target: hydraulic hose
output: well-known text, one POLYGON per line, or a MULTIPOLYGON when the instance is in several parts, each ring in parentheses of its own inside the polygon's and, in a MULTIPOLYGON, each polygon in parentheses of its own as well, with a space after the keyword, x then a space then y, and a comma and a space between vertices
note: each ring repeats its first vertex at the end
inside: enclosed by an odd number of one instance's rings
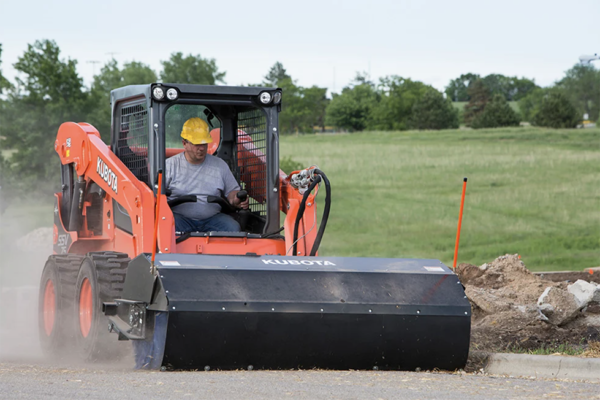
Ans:
POLYGON ((306 202, 309 196, 312 191, 321 180, 321 176, 317 175, 316 179, 312 182, 304 194, 299 208, 295 222, 294 228, 293 241, 293 251, 292 255, 297 255, 297 251, 298 231, 299 223, 303 216, 305 209, 306 202))
POLYGON ((323 213, 322 220, 310 254, 310 256, 315 256, 318 249, 326 227, 330 211, 331 201, 331 190, 330 183, 328 179, 324 173, 320 169, 315 169, 314 173, 322 178, 325 184, 326 192, 325 207, 323 213))

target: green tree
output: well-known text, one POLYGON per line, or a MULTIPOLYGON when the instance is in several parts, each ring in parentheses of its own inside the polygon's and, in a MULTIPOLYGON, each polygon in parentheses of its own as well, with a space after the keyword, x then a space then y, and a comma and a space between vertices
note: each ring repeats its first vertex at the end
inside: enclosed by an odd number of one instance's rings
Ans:
POLYGON ((538 87, 534 81, 526 78, 510 77, 499 74, 490 74, 483 78, 482 80, 492 96, 499 94, 503 96, 508 101, 516 101, 525 96, 534 89, 538 87))
POLYGON ((469 88, 474 84, 477 79, 481 79, 483 83, 487 88, 491 96, 498 94, 503 95, 507 101, 516 101, 522 98, 537 87, 534 81, 527 78, 510 77, 499 74, 490 74, 482 78, 478 74, 468 73, 461 76, 451 81, 445 90, 447 97, 455 101, 470 101, 469 88))
POLYGON ((474 118, 478 115, 483 112, 486 105, 490 100, 491 96, 488 88, 486 87, 481 79, 477 79, 469 88, 468 92, 470 99, 469 103, 465 106, 463 114, 464 117, 464 121, 467 126, 470 126, 474 118))
POLYGON ((63 61, 59 59, 60 49, 53 40, 36 41, 33 45, 28 45, 28 49, 14 66, 16 70, 24 74, 24 80, 18 77, 17 81, 23 90, 28 101, 33 102, 50 102, 54 104, 82 99, 85 95, 83 91, 83 82, 76 70, 77 60, 70 60, 63 61))
POLYGON ((491 96, 497 95, 501 95, 508 100, 510 96, 510 92, 512 84, 510 78, 500 74, 490 74, 482 78, 482 82, 488 90, 491 96))
POLYGON ((377 104, 379 100, 379 95, 374 86, 369 83, 362 83, 345 87, 339 95, 334 94, 326 110, 326 124, 334 126, 351 131, 360 131, 366 129, 371 122, 371 116, 372 110, 377 104))
POLYGON ((161 75, 162 82, 174 83, 213 85, 224 82, 226 72, 219 72, 215 59, 204 59, 199 54, 195 56, 191 54, 184 57, 180 51, 176 53, 172 53, 168 61, 161 61, 163 68, 161 75))
POLYGON ((149 84, 157 81, 157 75, 148 65, 134 61, 124 64, 122 69, 120 69, 116 60, 112 59, 103 66, 99 74, 94 76, 92 87, 92 91, 97 90, 107 94, 113 89, 129 85, 142 84, 149 84))
POLYGON ((458 110, 454 108, 451 101, 446 99, 439 91, 433 89, 427 91, 413 106, 412 112, 409 123, 410 128, 422 130, 429 129, 437 130, 444 129, 455 129, 459 127, 459 119, 458 110))
POLYGON ((544 97, 548 94, 551 89, 536 88, 536 89, 532 91, 518 101, 519 110, 523 121, 527 121, 530 122, 536 109, 541 103, 544 97))
POLYGON ((302 100, 302 88, 296 85, 291 78, 286 78, 278 81, 278 85, 282 90, 282 110, 279 116, 280 128, 283 133, 288 133, 299 132, 304 119, 307 117, 307 110, 303 107, 302 100))
POLYGON ((308 110, 308 115, 305 124, 308 129, 307 131, 312 131, 314 127, 320 127, 322 131, 325 129, 325 120, 326 110, 330 100, 326 97, 327 89, 314 86, 311 87, 302 89, 302 94, 303 102, 308 110))
POLYGON ((579 119, 581 120, 584 113, 587 113, 590 120, 595 121, 600 115, 600 70, 591 65, 580 65, 578 64, 566 72, 565 77, 556 83, 556 87, 562 91, 579 113, 579 119))
POLYGON ((268 73, 264 78, 264 86, 279 87, 279 82, 287 79, 291 79, 291 76, 287 74, 286 70, 283 66, 281 62, 277 61, 271 68, 268 73))
POLYGON ((514 77, 512 83, 511 98, 506 100, 520 101, 519 100, 525 97, 536 90, 541 88, 535 84, 534 80, 526 78, 520 78, 514 77))
POLYGON ((0 124, 0 136, 5 136, 5 145, 15 151, 3 168, 3 176, 17 190, 39 190, 47 193, 56 189, 60 181, 59 177, 58 158, 54 150, 54 143, 59 126, 66 121, 83 121, 87 115, 88 97, 76 69, 77 61, 68 59, 64 60, 60 58, 60 50, 54 41, 42 40, 28 46, 27 50, 18 60, 14 67, 20 74, 16 88, 8 92, 8 99, 2 111, 2 124, 0 124))
MULTIPOLYGON (((0 95, 2 95, 5 90, 12 88, 12 84, 3 76, 1 69, 0 70, 0 95)), ((1 63, 2 59, 1 60, 2 52, 2 45, 0 42, 0 65, 1 67, 1 63)), ((0 101, 2 101, 1 98, 0 101)))
POLYGON ((110 136, 111 117, 110 94, 111 90, 129 85, 142 84, 149 84, 157 81, 157 75, 148 65, 134 61, 124 64, 122 69, 120 69, 116 60, 112 59, 105 64, 101 69, 99 74, 95 75, 93 81, 90 92, 90 109, 86 121, 95 126, 99 131, 104 141, 108 143, 110 136))
POLYGON ((305 133, 312 132, 315 126, 324 127, 325 110, 327 106, 326 88, 320 88, 315 86, 308 88, 304 88, 296 85, 291 78, 285 78, 278 81, 278 87, 282 88, 283 93, 282 102, 282 110, 279 117, 281 133, 296 133, 301 132, 305 133))
POLYGON ((502 94, 495 94, 491 101, 487 103, 483 111, 475 116, 472 121, 471 127, 475 129, 488 128, 492 128, 508 126, 519 126, 520 120, 518 115, 510 106, 502 94))
POLYGON ((409 120, 411 116, 414 104, 429 90, 435 90, 430 86, 418 81, 414 81, 410 79, 397 76, 381 77, 378 89, 378 97, 379 101, 372 107, 371 120, 370 124, 372 128, 384 130, 405 130, 409 128, 409 120))
POLYGON ((280 126, 282 133, 304 133, 313 132, 315 126, 319 126, 324 130, 325 112, 328 102, 326 95, 327 89, 314 86, 306 88, 297 85, 292 78, 286 71, 282 63, 276 62, 271 68, 268 73, 264 78, 262 85, 281 88, 283 92, 282 103, 282 110, 279 116, 280 126))
POLYGON ((469 87, 478 79, 481 77, 477 74, 467 73, 451 81, 445 90, 447 97, 453 101, 469 101, 470 99, 468 92, 469 87))
MULTIPOLYGON (((0 150, 0 214, 2 214, 8 205, 10 201, 8 194, 7 196, 6 183, 5 184, 6 179, 5 176, 8 170, 8 164, 4 158, 0 150), (6 189, 3 191, 1 190, 2 186, 6 189)), ((4 91, 8 89, 12 89, 12 85, 3 75, 0 68, 0 95, 2 95, 4 91)), ((5 101, 0 97, 0 121, 4 120, 3 116, 7 111, 7 105, 5 101)), ((5 148, 4 138, 0 137, 0 149, 5 148)), ((2 46, 0 43, 0 67, 1 65, 2 46)))
POLYGON ((136 84, 147 84, 155 82, 158 80, 156 73, 147 65, 136 61, 132 61, 124 64, 121 72, 122 76, 122 82, 121 86, 124 86, 136 84))
POLYGON ((554 128, 574 128, 580 120, 579 112, 576 109, 565 94, 560 91, 553 91, 544 96, 538 107, 534 110, 531 122, 533 125, 554 128))

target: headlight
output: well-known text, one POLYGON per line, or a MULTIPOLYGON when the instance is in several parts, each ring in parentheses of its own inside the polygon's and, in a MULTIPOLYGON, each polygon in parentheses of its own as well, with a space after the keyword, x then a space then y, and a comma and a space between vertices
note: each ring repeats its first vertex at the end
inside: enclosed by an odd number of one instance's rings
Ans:
POLYGON ((282 93, 278 91, 273 94, 273 100, 274 104, 276 104, 280 103, 282 97, 282 93))
POLYGON ((158 86, 154 88, 152 94, 153 92, 153 97, 157 100, 162 100, 164 97, 164 91, 160 86, 159 88, 158 86))
POLYGON ((270 93, 268 92, 262 92, 260 95, 260 100, 263 104, 267 104, 271 101, 272 97, 270 93))
POLYGON ((166 95, 169 100, 176 100, 178 96, 178 93, 176 89, 172 88, 170 88, 169 90, 168 88, 166 95))

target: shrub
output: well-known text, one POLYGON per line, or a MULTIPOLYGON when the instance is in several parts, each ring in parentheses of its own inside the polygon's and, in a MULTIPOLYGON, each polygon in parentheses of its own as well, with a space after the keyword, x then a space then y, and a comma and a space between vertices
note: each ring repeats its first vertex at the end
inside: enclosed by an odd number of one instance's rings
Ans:
POLYGON ((529 122, 532 120, 535 109, 540 105, 543 99, 549 91, 549 89, 544 89, 538 88, 533 91, 518 101, 519 110, 521 115, 522 119, 529 122))
POLYGON ((361 131, 368 127, 372 109, 378 102, 378 95, 374 87, 366 82, 352 87, 345 87, 340 95, 334 95, 326 110, 326 124, 334 126, 351 131, 361 131))
POLYGON ((410 120, 413 108, 416 102, 420 100, 424 94, 431 90, 436 89, 421 82, 397 76, 381 77, 378 87, 378 92, 380 96, 380 101, 373 108, 371 114, 371 122, 370 129, 381 130, 405 130, 410 128, 410 120))
POLYGON ((445 129, 457 129, 459 126, 459 121, 458 110, 454 108, 450 100, 446 100, 441 93, 436 90, 428 90, 413 106, 409 122, 409 126, 413 129, 417 129, 421 130, 428 129, 436 130, 445 129))
POLYGON ((495 95, 489 103, 485 106, 484 111, 473 118, 471 125, 474 129, 486 128, 491 128, 509 126, 518 126, 520 122, 520 119, 518 115, 510 106, 502 95, 495 95))
POLYGON ((531 123, 534 125, 539 126, 555 128, 572 128, 576 127, 579 120, 579 114, 574 106, 564 94, 558 91, 547 94, 538 106, 534 111, 531 123))
POLYGON ((284 172, 289 175, 290 173, 294 171, 303 169, 304 167, 301 163, 294 160, 289 156, 287 156, 280 159, 280 169, 284 172))

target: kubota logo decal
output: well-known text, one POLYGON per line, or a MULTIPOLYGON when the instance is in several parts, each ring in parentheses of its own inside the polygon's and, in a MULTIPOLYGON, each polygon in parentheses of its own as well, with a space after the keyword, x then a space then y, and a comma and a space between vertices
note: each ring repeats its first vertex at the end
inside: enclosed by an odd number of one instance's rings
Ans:
POLYGON ((282 265, 309 265, 332 266, 337 265, 329 261, 314 260, 276 260, 269 259, 265 260, 262 260, 264 264, 268 264, 273 265, 277 264, 282 265))
POLYGON ((100 157, 98 157, 97 162, 97 172, 100 176, 112 189, 116 193, 118 193, 117 188, 118 188, 117 184, 118 180, 116 175, 100 157))

